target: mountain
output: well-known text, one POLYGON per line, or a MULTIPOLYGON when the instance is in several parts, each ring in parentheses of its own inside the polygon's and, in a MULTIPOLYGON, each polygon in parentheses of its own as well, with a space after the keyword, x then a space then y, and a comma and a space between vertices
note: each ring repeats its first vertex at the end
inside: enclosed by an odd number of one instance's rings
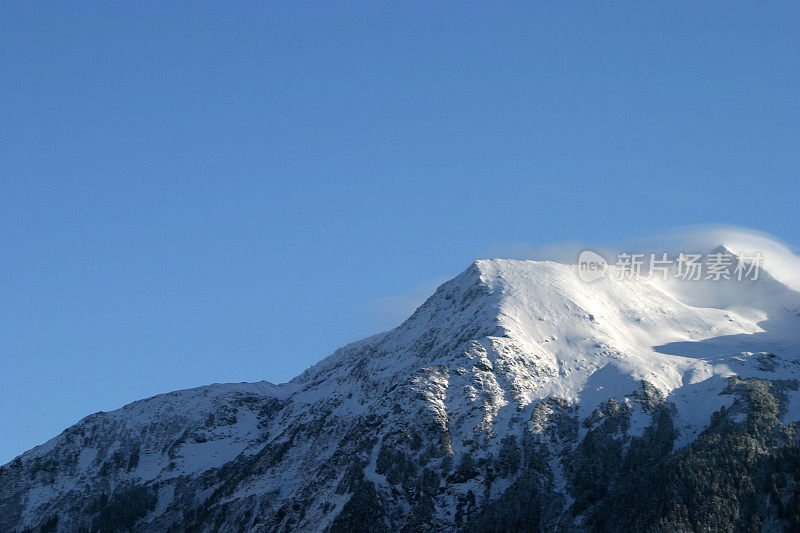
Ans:
POLYGON ((287 384, 253 383, 214 385, 156 396, 108 413, 94 414, 0 468, 0 531, 539 531, 797 530, 800 521, 800 294, 763 271, 756 281, 686 282, 605 277, 590 284, 580 280, 573 265, 537 261, 480 260, 440 287, 398 328, 343 347, 287 384))

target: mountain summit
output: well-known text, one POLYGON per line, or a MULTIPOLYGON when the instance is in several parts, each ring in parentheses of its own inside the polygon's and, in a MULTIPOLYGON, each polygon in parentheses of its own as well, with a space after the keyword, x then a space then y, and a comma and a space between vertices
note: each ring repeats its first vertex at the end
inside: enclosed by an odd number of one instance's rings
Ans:
POLYGON ((0 531, 177 531, 616 530, 789 529, 800 526, 800 392, 800 295, 765 272, 757 281, 684 282, 604 278, 590 284, 580 281, 573 264, 498 259, 477 261, 440 287, 398 328, 343 347, 289 382, 213 385, 143 399, 113 412, 94 414, 0 468, 0 531))

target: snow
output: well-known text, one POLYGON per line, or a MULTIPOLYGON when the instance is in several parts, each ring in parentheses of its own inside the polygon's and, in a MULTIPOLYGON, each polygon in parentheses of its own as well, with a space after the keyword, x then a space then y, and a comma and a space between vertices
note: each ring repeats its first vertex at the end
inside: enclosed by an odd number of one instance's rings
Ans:
MULTIPOLYGON (((212 385, 156 396, 112 412, 90 415, 75 427, 107 446, 106 456, 133 438, 142 446, 138 467, 119 476, 143 482, 189 476, 223 465, 241 455, 255 455, 268 443, 278 444, 296 429, 318 425, 320 418, 338 421, 343 432, 353 420, 373 415, 401 429, 415 424, 447 431, 456 461, 462 453, 497 454, 502 437, 525 426, 539 401, 552 397, 568 401, 581 421, 610 397, 632 407, 630 434, 639 435, 649 423, 649 414, 629 398, 646 380, 674 403, 678 417, 679 447, 688 444, 708 423, 713 412, 734 399, 721 393, 729 377, 735 375, 785 379, 800 377, 800 294, 765 271, 757 282, 671 282, 604 278, 591 284, 582 282, 573 266, 549 261, 478 260, 460 275, 442 285, 409 319, 393 330, 347 345, 288 383, 277 386, 268 382, 212 385), (273 419, 264 420, 258 406, 272 399, 283 406, 273 419), (225 424, 205 424, 208 414, 235 413, 225 424), (197 434, 181 437, 188 427, 197 434), (174 445, 169 457, 164 447, 174 445)), ((290 499, 304 488, 303 482, 329 460, 343 437, 335 434, 292 444, 279 466, 240 483, 229 499, 268 494, 290 499)), ((32 486, 28 492, 28 517, 34 516, 37 508, 97 474, 98 448, 86 445, 77 459, 77 478, 64 475, 51 487, 32 486)), ((22 462, 70 448, 66 433, 23 455, 22 462)), ((367 454, 366 478, 385 489, 388 481, 374 470, 381 439, 367 454)), ((791 393, 786 420, 800 420, 800 393, 791 393)), ((477 479, 447 489, 446 499, 481 485, 477 479)), ((327 486, 317 488, 340 508, 348 499, 327 486)), ((556 456, 551 463, 558 491, 566 485, 556 456)), ((162 488, 158 508, 164 510, 171 493, 162 488)), ((442 513, 452 512, 452 500, 435 503, 442 513)), ((507 481, 499 481, 491 493, 496 494, 507 481)))

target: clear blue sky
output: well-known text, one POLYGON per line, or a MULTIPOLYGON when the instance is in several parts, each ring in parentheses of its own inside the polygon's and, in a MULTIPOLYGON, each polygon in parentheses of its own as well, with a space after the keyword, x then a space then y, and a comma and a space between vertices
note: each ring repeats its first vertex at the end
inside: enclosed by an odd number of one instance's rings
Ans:
POLYGON ((290 3, 2 2, 0 16, 0 463, 49 438, 85 415, 157 393, 218 381, 286 381, 345 342, 392 325, 386 307, 413 300, 443 276, 452 276, 500 245, 524 242, 533 246, 572 240, 599 243, 646 236, 678 225, 713 222, 753 227, 800 245, 800 8, 797 3, 504 3, 436 2, 290 3))

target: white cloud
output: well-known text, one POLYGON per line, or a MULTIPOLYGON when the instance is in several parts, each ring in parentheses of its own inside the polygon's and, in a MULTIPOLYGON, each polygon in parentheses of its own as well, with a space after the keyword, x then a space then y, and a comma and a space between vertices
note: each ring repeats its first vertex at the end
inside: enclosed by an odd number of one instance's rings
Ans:
MULTIPOLYGON (((763 257, 762 267, 774 277, 795 290, 800 290, 800 258, 793 248, 772 235, 752 229, 720 225, 705 225, 678 228, 663 234, 641 239, 622 241, 617 245, 600 247, 574 241, 540 246, 535 246, 525 243, 495 244, 489 248, 485 257, 532 260, 543 260, 574 264, 582 251, 588 249, 599 253, 608 259, 613 259, 620 251, 638 251, 644 253, 665 253, 692 252, 707 253, 722 243, 735 252, 749 254, 760 252, 763 257)), ((428 282, 421 283, 405 293, 376 298, 365 303, 366 324, 370 331, 382 331, 395 327, 412 314, 448 277, 444 276, 428 282)))
POLYGON ((778 280, 796 290, 800 290, 800 260, 796 248, 780 241, 777 237, 757 230, 727 225, 700 225, 680 227, 665 233, 647 238, 623 241, 611 246, 600 247, 585 243, 575 242, 559 243, 541 246, 533 246, 525 243, 503 244, 496 244, 489 248, 489 256, 513 259, 546 260, 574 264, 582 251, 587 249, 598 252, 608 260, 613 259, 620 252, 664 253, 675 254, 682 252, 707 253, 719 245, 725 245, 736 253, 747 254, 761 253, 763 257, 762 267, 778 280))
POLYGON ((748 254, 761 253, 763 257, 762 267, 779 281, 796 290, 800 290, 800 258, 795 247, 782 242, 776 237, 767 233, 752 229, 733 226, 717 225, 703 225, 678 228, 664 234, 635 242, 635 249, 656 252, 677 252, 682 251, 707 252, 717 246, 723 244, 737 254, 748 254))

